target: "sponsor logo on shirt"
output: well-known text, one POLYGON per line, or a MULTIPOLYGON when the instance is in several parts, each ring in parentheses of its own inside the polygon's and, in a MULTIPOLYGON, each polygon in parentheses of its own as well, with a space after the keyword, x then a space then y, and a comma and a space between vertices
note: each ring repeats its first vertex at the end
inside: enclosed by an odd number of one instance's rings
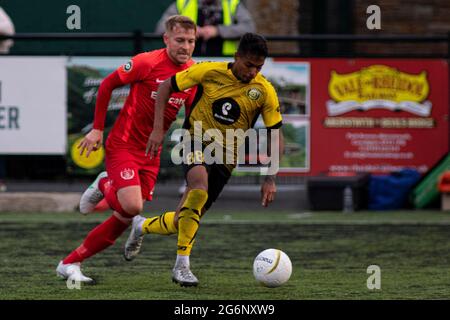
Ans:
POLYGON ((213 102, 213 115, 216 121, 222 124, 228 125, 232 124, 238 120, 240 116, 240 107, 234 99, 230 98, 223 98, 217 100, 213 102))
POLYGON ((135 175, 135 171, 134 170, 129 168, 126 168, 120 172, 120 174, 121 178, 125 180, 129 180, 133 179, 135 175))

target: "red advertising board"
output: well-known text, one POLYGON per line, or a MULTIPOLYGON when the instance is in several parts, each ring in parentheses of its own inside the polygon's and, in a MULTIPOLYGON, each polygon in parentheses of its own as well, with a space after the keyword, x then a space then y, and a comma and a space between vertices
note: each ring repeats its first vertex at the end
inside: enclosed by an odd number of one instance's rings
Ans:
MULTIPOLYGON (((341 173, 356 172, 387 173, 408 167, 424 173, 431 169, 449 150, 449 103, 448 62, 443 59, 308 59, 275 58, 267 59, 261 73, 276 87, 283 119, 283 131, 285 139, 285 154, 280 164, 280 175, 316 175, 323 172, 341 173)), ((96 91, 102 77, 128 58, 104 58, 100 60, 87 57, 72 59, 69 68, 69 81, 76 90, 68 91, 78 96, 68 101, 85 101, 79 106, 69 104, 69 109, 86 107, 93 104, 92 96, 96 91), (85 74, 87 65, 91 73, 85 74)), ((73 118, 69 123, 69 144, 73 146, 90 120, 81 117, 84 113, 77 113, 81 118, 73 118)), ((92 169, 78 163, 74 170, 101 170, 98 166, 92 169)), ((117 92, 117 99, 122 101, 128 92, 117 92)), ((173 168, 173 163, 166 162, 166 168, 173 168)), ((117 104, 109 108, 115 110, 122 105, 117 104)), ((180 116, 179 125, 184 121, 180 116)), ((258 125, 264 126, 262 119, 258 125)))
POLYGON ((448 63, 444 60, 416 59, 412 60, 400 59, 310 59, 311 71, 311 110, 310 114, 311 130, 311 175, 327 171, 332 173, 357 172, 386 173, 407 167, 417 169, 421 174, 432 168, 449 150, 448 63))

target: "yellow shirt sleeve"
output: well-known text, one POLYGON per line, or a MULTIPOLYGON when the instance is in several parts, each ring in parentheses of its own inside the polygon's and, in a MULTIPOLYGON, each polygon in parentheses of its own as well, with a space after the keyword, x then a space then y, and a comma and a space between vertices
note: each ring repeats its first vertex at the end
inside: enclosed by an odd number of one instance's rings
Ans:
POLYGON ((275 90, 271 84, 265 86, 266 88, 266 97, 265 102, 262 108, 262 115, 264 123, 267 128, 273 128, 271 127, 278 128, 282 123, 282 117, 280 112, 280 108, 278 98, 275 90))
POLYGON ((204 76, 210 69, 209 67, 209 63, 205 62, 200 62, 202 63, 197 63, 185 70, 177 73, 172 79, 172 86, 175 91, 182 91, 201 83, 204 76))

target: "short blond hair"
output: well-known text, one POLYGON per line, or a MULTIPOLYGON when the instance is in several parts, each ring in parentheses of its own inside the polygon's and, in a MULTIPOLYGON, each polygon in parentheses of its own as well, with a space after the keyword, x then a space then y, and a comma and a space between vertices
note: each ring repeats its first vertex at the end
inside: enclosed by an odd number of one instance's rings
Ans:
POLYGON ((193 20, 186 16, 178 15, 174 15, 169 17, 168 17, 166 21, 165 22, 165 28, 166 32, 172 31, 174 27, 178 24, 183 28, 188 30, 193 29, 196 33, 197 31, 197 26, 195 22, 193 20))

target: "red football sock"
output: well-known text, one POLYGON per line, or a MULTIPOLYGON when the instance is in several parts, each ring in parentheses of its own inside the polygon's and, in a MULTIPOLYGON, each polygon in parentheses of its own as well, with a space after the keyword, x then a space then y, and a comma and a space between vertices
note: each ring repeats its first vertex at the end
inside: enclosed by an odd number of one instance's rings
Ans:
MULTIPOLYGON (((98 186, 99 186, 99 189, 104 195, 109 192, 109 190, 111 186, 109 179, 110 178, 105 177, 105 178, 100 179, 98 186)), ((97 204, 93 210, 95 212, 103 212, 107 210, 111 209, 111 208, 105 198, 104 198, 97 204)))
POLYGON ((93 229, 87 236, 84 241, 82 245, 81 245, 66 257, 63 261, 64 264, 80 262, 80 263, 87 258, 105 249, 114 243, 117 238, 127 229, 129 225, 121 221, 113 215, 102 223, 93 229))
POLYGON ((100 179, 98 185, 99 186, 99 190, 105 195, 105 194, 110 187, 111 185, 108 177, 103 177, 105 178, 100 179))
POLYGON ((94 211, 95 212, 102 212, 110 209, 110 208, 106 200, 107 199, 103 199, 95 206, 94 211))

